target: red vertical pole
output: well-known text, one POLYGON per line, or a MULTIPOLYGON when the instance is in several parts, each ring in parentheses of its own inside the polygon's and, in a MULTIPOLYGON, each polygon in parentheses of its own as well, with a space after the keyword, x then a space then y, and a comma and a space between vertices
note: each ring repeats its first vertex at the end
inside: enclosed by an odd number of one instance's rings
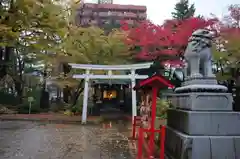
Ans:
POLYGON ((165 156, 164 152, 165 154, 165 141, 166 127, 163 125, 161 128, 161 132, 160 147, 160 159, 164 159, 164 154, 165 156))
POLYGON ((137 157, 139 157, 136 159, 141 159, 142 157, 143 149, 142 151, 143 145, 143 140, 144 138, 143 133, 143 129, 141 128, 139 128, 138 144, 138 152, 136 153, 138 153, 137 157))
POLYGON ((136 136, 136 117, 135 115, 133 119, 132 132, 132 139, 135 139, 136 138, 135 134, 136 136))
POLYGON ((152 92, 152 105, 151 110, 152 108, 151 113, 151 126, 150 130, 151 134, 150 138, 149 153, 150 151, 149 158, 153 155, 154 147, 155 143, 154 145, 155 133, 154 135, 155 125, 156 111, 156 107, 157 95, 158 89, 157 87, 153 87, 152 92))
POLYGON ((154 149, 155 143, 154 141, 155 137, 154 138, 155 134, 153 129, 150 130, 151 136, 150 134, 149 148, 149 154, 148 155, 149 159, 151 159, 154 153, 154 149))

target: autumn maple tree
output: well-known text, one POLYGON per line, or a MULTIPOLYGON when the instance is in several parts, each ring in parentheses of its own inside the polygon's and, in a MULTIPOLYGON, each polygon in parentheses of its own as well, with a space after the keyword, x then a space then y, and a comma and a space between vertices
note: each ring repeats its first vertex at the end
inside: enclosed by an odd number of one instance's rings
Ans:
POLYGON ((122 22, 122 29, 128 32, 128 37, 126 43, 131 46, 133 58, 144 61, 151 61, 158 60, 172 64, 181 64, 181 58, 187 46, 189 38, 194 31, 201 28, 210 27, 218 20, 214 19, 208 19, 198 18, 192 17, 194 18, 190 18, 183 20, 166 20, 163 25, 155 25, 149 21, 145 21, 141 23, 136 27, 132 28, 128 27, 127 23, 122 22))

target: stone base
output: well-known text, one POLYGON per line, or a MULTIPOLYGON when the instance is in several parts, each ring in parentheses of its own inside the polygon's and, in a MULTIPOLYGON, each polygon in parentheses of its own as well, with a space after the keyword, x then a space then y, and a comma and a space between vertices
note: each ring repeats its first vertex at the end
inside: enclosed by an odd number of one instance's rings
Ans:
POLYGON ((190 135, 198 135, 196 136, 203 135, 226 136, 240 135, 240 112, 228 112, 204 111, 188 111, 172 109, 169 109, 167 114, 168 118, 167 122, 168 126, 190 135))
POLYGON ((179 87, 174 90, 175 93, 179 93, 194 92, 216 92, 218 93, 227 92, 228 88, 227 90, 227 87, 221 85, 217 85, 201 84, 193 84, 195 85, 190 85, 179 87))
POLYGON ((208 92, 227 92, 227 90, 228 90, 226 86, 220 85, 217 82, 216 78, 214 77, 189 77, 191 78, 186 78, 184 82, 183 82, 181 87, 176 88, 175 91, 176 93, 193 92, 203 92, 201 91, 208 92))
POLYGON ((176 108, 184 109, 187 110, 212 111, 228 111, 232 110, 232 103, 233 101, 232 94, 228 93, 218 93, 198 92, 193 92, 191 93, 186 93, 174 94, 170 94, 166 97, 172 102, 172 105, 176 108))
POLYGON ((214 85, 218 84, 216 78, 189 78, 185 79, 185 80, 182 84, 182 86, 184 86, 196 84, 205 84, 214 85))
POLYGON ((240 136, 190 136, 177 131, 172 129, 169 127, 167 127, 166 132, 166 143, 165 141, 166 154, 169 159, 240 159, 240 136))
POLYGON ((184 82, 183 81, 182 86, 192 85, 197 84, 203 84, 212 85, 216 85, 218 84, 216 78, 214 77, 210 78, 210 77, 208 78, 204 77, 200 77, 198 78, 186 78, 184 82))

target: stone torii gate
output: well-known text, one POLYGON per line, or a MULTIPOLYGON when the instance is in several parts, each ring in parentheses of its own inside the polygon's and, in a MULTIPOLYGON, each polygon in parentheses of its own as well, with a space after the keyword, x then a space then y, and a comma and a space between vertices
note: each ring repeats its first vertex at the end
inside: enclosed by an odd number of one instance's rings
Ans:
MULTIPOLYGON (((150 67, 150 66, 154 63, 150 62, 148 63, 135 64, 127 65, 99 65, 83 64, 79 64, 69 63, 70 66, 74 69, 81 69, 85 70, 85 74, 75 74, 74 73, 73 78, 80 79, 85 79, 84 90, 83 108, 82 111, 82 124, 86 123, 87 119, 87 109, 89 85, 89 80, 94 79, 130 79, 131 81, 131 87, 132 89, 136 84, 136 79, 145 79, 149 77, 146 75, 137 75, 135 71, 139 69, 145 69, 150 67), (131 74, 125 75, 115 75, 111 72, 114 71, 125 71, 123 70, 127 70, 131 71, 131 74), (106 75, 98 75, 91 73, 91 70, 103 70, 108 72, 108 74, 106 75)), ((136 116, 137 115, 136 96, 136 92, 133 88, 132 90, 132 117, 136 116)))

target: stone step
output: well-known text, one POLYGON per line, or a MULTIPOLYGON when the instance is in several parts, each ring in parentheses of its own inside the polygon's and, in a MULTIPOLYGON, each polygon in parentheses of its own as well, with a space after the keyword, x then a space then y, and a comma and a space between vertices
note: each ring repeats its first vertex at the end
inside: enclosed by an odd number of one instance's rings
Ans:
POLYGON ((172 159, 239 159, 240 157, 240 136, 192 136, 184 134, 169 127, 167 127, 166 132, 165 152, 172 159))
POLYGON ((192 110, 207 111, 205 110, 214 111, 228 111, 232 110, 232 104, 233 100, 232 95, 231 93, 218 93, 198 92, 193 92, 191 93, 186 93, 172 94, 168 94, 167 97, 171 102, 174 108, 176 108, 188 110, 192 110))
POLYGON ((173 128, 190 135, 214 135, 218 136, 225 135, 240 135, 240 112, 233 112, 211 111, 189 111, 183 110, 169 109, 167 113, 168 118, 167 125, 173 128))

